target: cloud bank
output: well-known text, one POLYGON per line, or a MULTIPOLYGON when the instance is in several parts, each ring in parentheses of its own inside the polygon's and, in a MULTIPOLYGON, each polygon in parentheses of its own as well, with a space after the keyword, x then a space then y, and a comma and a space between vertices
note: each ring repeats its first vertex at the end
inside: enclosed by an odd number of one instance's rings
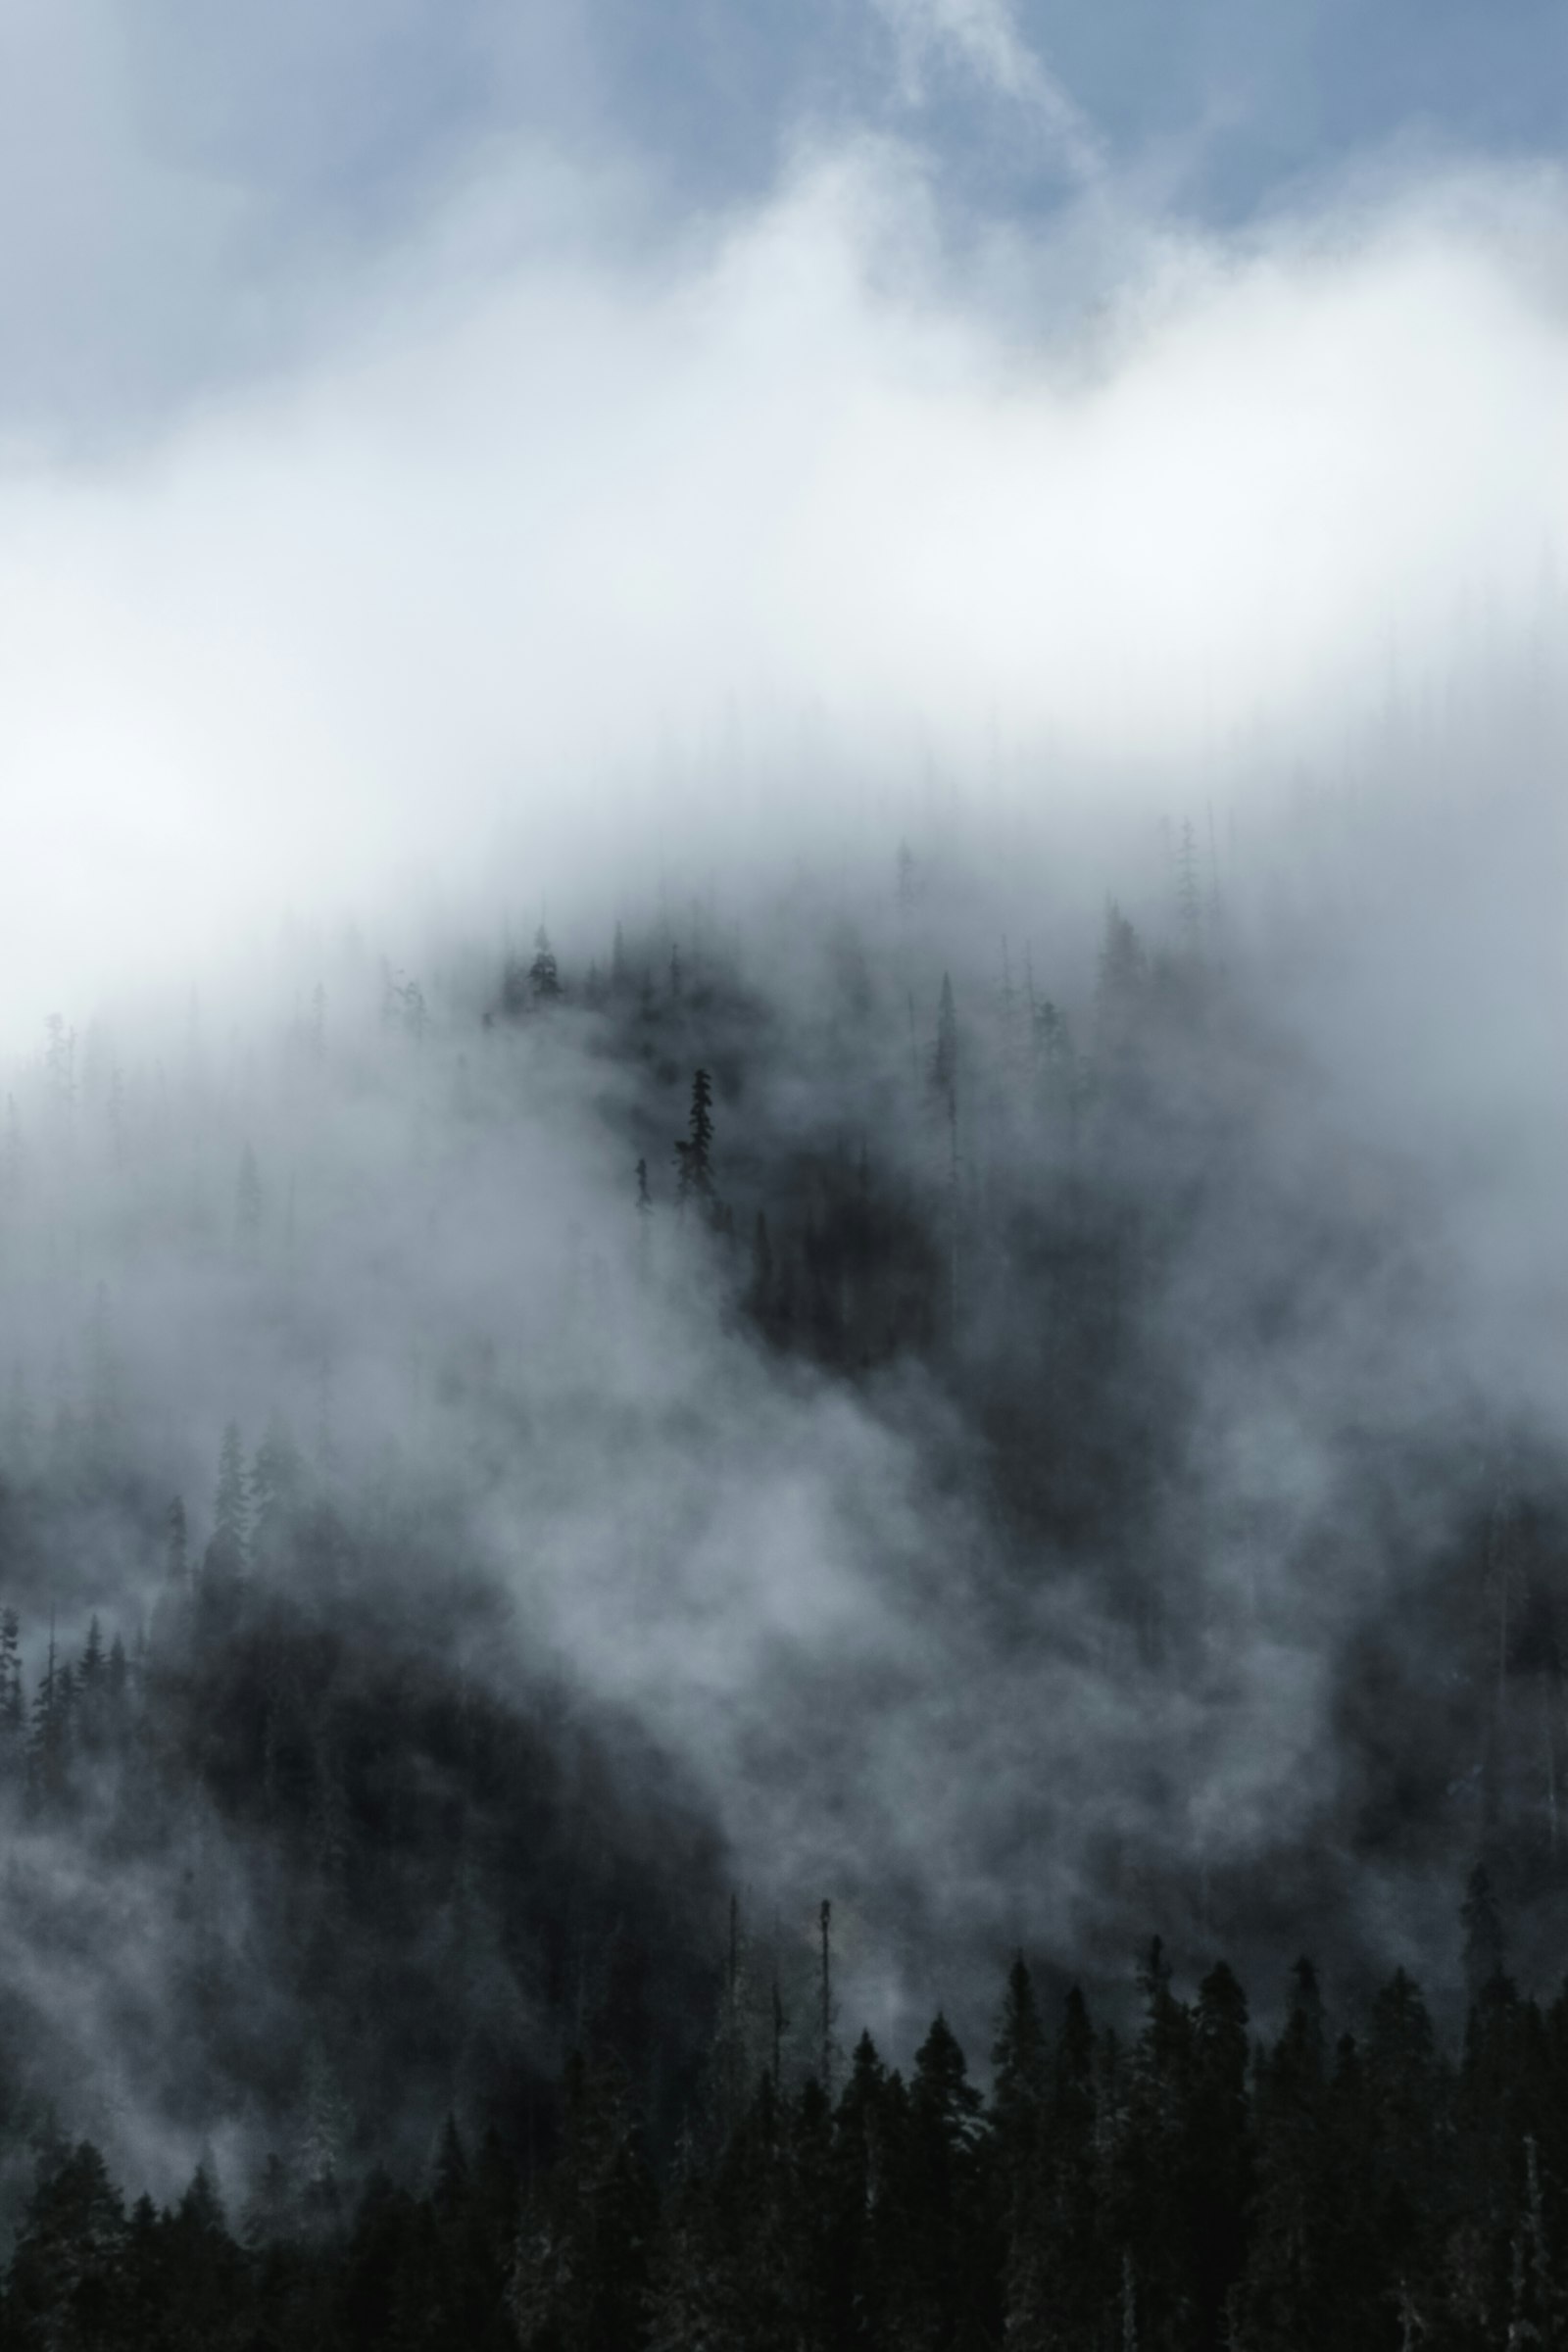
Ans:
POLYGON ((772 201, 649 244, 624 190, 539 155, 452 198, 419 240, 355 282, 306 364, 218 400, 129 455, 13 465, 0 485, 0 761, 14 832, 0 910, 23 979, 9 1015, 21 1027, 131 972, 175 973, 286 906, 363 905, 410 876, 494 890, 503 839, 524 903, 649 836, 704 762, 731 821, 755 829, 760 806, 842 800, 845 768, 886 783, 1001 741, 1110 784, 1205 757, 1262 724, 1277 745, 1322 757, 1390 688, 1447 670, 1482 605, 1494 641, 1542 624, 1568 505, 1568 334, 1556 182, 1490 172, 1362 194, 1230 243, 1163 230, 1094 191, 1048 235, 955 221, 917 150, 864 142, 804 155, 772 201))

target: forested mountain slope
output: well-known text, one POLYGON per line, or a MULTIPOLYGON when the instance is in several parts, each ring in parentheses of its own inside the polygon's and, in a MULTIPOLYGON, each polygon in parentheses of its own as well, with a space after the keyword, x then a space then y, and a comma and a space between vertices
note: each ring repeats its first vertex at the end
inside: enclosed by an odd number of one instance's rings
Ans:
POLYGON ((1451 1152, 1334 1003, 1370 938, 1354 895, 1291 927, 1234 903, 1189 826, 1128 895, 1013 932, 1018 898, 931 849, 747 900, 638 911, 585 946, 435 937, 417 973, 348 940, 294 939, 219 1013, 51 1029, 12 1077, 0 1176, 0 1281, 10 1383, 0 1434, 3 2182, 19 2242, 7 2310, 19 2342, 625 2343, 1235 2343, 1474 2341, 1554 2305, 1563 2234, 1551 2109, 1563 1899, 1565 1462, 1546 1380, 1554 1260, 1520 1305, 1483 1155, 1451 1152), (990 2107, 968 2080, 1016 1951, 990 2107))

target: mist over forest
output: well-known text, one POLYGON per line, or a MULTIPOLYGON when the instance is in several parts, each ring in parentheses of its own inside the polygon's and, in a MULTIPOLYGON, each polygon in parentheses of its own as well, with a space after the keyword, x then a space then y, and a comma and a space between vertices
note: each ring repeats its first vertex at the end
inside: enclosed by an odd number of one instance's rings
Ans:
POLYGON ((50 2101, 166 2191, 204 2144, 240 2177, 334 2084, 348 2155, 418 2158, 448 2107, 541 2097, 624 1943, 657 1987, 673 2083, 701 2063, 729 1896, 808 2019, 818 1901, 835 1905, 838 2014, 904 2055, 935 2005, 982 2032, 1008 1952, 1122 1998, 1130 1954, 1156 1926, 1180 1966, 1223 1949, 1270 1990, 1306 1946, 1347 2000, 1402 1964, 1454 2013, 1466 1880, 1486 1866, 1522 1974, 1547 1983, 1564 1924, 1561 1321, 1558 817, 1540 784, 1562 749, 1561 670, 1547 663, 1506 681, 1531 729, 1512 774, 1450 772, 1434 824, 1418 715, 1394 711, 1335 780, 1094 827, 952 790, 914 800, 875 853, 801 859, 778 881, 665 872, 579 940, 541 924, 388 939, 285 929, 263 958, 145 1019, 53 1017, 7 1073, 0 1291, 10 1360, 3 1437, 14 2098, 50 2101))
POLYGON ((1463 2352, 1568 2343, 1568 404, 1558 34, 1395 0, 1378 41, 1315 0, 1259 15, 1001 0, 671 9, 660 43, 615 0, 278 11, 250 30, 158 0, 123 38, 96 0, 0 5, 0 2352, 1463 2352))

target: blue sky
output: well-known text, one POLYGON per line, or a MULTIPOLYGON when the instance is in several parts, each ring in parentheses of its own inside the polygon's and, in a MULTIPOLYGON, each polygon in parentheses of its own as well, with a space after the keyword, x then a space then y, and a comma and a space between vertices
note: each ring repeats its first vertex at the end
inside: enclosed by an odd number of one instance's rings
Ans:
POLYGON ((919 141, 954 211, 1026 221, 1050 217, 1071 190, 1057 142, 985 63, 999 25, 1077 110, 1110 172, 1170 219, 1229 227, 1307 200, 1324 175, 1388 155, 1555 156, 1568 128, 1568 7, 1544 0, 280 0, 252 11, 196 0, 0 0, 0 414, 32 432, 129 423, 219 374, 274 364, 290 328, 289 291, 398 243, 453 178, 515 142, 547 138, 569 154, 638 174, 644 220, 666 225, 764 195, 804 138, 842 139, 860 127, 919 141))
MULTIPOLYGON (((136 39, 169 129, 241 172, 340 202, 402 183, 468 137, 518 123, 627 144, 693 198, 758 189, 802 121, 886 120, 903 112, 896 69, 897 22, 957 20, 960 9, 880 11, 864 0, 546 0, 501 7, 493 0, 392 0, 384 7, 302 8, 293 0, 252 15, 177 0, 156 0, 137 14, 136 39)), ((1412 132, 1484 149, 1553 149, 1568 127, 1568 11, 1544 0, 1021 0, 1009 13, 1018 36, 1064 85, 1125 165, 1176 150, 1186 163, 1179 198, 1200 212, 1242 215, 1327 159, 1412 132)), ((955 165, 1028 202, 1041 192, 1024 143, 1009 139, 951 62, 928 89, 926 129, 955 165)))

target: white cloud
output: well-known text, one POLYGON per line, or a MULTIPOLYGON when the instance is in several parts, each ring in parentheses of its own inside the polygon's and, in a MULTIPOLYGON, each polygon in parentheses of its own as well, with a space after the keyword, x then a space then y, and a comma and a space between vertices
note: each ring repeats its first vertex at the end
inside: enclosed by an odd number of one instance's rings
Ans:
POLYGON ((1329 740, 1396 637, 1408 675, 1446 659, 1461 592, 1484 592, 1503 621, 1531 610, 1544 546, 1568 524, 1568 340, 1551 271, 1559 251, 1555 186, 1478 181, 1241 248, 1124 242, 1110 300, 1078 327, 1014 296, 1004 318, 955 287, 915 164, 881 148, 815 161, 774 202, 677 263, 617 263, 562 228, 559 179, 546 242, 495 237, 504 196, 487 194, 490 262, 450 219, 365 298, 333 357, 220 407, 122 465, 15 474, 0 486, 0 784, 7 809, 0 924, 20 974, 6 1017, 29 1022, 123 972, 188 961, 281 903, 370 896, 400 872, 472 879, 524 900, 563 861, 635 839, 679 752, 739 730, 772 768, 724 774, 736 827, 799 794, 789 767, 802 714, 868 772, 908 761, 917 740, 977 745, 991 725, 1102 767, 1188 757, 1256 716, 1329 740), (514 881, 501 881, 491 852, 502 822, 528 844, 514 881))
POLYGON ((1027 108, 1049 134, 1059 160, 1074 176, 1089 181, 1103 168, 1102 148, 1087 118, 1020 32, 1009 0, 872 0, 873 9, 888 26, 896 42, 901 89, 907 103, 921 104, 931 63, 956 65, 998 96, 1027 108))

